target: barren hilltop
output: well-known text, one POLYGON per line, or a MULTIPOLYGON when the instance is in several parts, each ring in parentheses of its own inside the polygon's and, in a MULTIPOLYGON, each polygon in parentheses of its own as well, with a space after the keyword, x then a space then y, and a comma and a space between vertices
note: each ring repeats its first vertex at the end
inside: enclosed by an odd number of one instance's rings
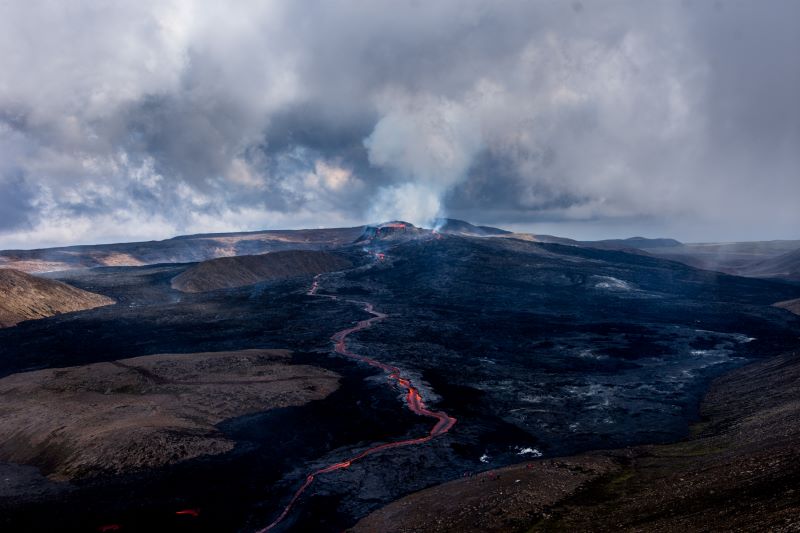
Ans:
POLYGON ((8 327, 13 326, 22 321, 43 318, 58 314, 83 310, 113 304, 114 300, 107 297, 79 289, 58 281, 40 278, 18 271, 10 269, 0 269, 0 327, 8 327))

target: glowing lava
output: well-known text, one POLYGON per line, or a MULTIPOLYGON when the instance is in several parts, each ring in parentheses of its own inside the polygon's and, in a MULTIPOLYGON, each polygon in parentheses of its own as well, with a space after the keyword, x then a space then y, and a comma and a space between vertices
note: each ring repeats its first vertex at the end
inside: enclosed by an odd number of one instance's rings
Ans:
MULTIPOLYGON (((373 304, 365 301, 347 300, 349 302, 362 305, 364 310, 373 316, 369 319, 360 321, 354 326, 335 333, 331 338, 334 343, 335 352, 380 369, 387 373, 389 381, 406 390, 405 401, 408 408, 417 415, 433 418, 436 422, 427 435, 421 437, 376 445, 369 448, 343 461, 326 466, 307 475, 304 482, 295 493, 281 513, 271 524, 256 533, 264 533, 274 528, 286 517, 300 497, 311 484, 316 476, 347 468, 354 462, 373 454, 390 449, 422 444, 448 432, 456 424, 456 419, 441 411, 433 411, 427 408, 419 391, 408 378, 403 377, 399 368, 353 352, 347 348, 347 337, 351 334, 368 328, 374 323, 385 319, 387 315, 375 310, 373 304)), ((319 287, 319 274, 314 280, 307 294, 339 300, 338 296, 317 294, 319 287)))
POLYGON ((183 509, 185 510, 180 510, 175 512, 176 515, 190 516, 196 519, 199 515, 199 509, 183 509))

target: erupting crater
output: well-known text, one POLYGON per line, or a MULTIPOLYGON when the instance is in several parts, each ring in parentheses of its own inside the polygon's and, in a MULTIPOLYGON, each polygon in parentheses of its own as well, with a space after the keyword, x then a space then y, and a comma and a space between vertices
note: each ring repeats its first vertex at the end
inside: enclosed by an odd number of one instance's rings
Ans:
POLYGON ((362 234, 353 242, 358 243, 371 243, 377 241, 399 241, 415 239, 424 236, 430 235, 431 231, 417 227, 412 224, 401 221, 392 221, 381 224, 366 226, 362 234))

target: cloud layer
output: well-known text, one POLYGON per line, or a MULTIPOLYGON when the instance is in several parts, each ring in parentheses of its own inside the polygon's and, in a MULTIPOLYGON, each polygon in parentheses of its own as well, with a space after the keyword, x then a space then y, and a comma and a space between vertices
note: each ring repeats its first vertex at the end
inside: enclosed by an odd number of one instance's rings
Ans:
POLYGON ((482 223, 589 238, 636 233, 670 235, 689 240, 800 238, 800 63, 800 4, 791 0, 703 2, 559 2, 443 0, 435 3, 374 1, 238 2, 235 8, 191 0, 0 3, 0 248, 155 238, 190 232, 352 224, 398 218, 422 224, 444 214, 482 223))

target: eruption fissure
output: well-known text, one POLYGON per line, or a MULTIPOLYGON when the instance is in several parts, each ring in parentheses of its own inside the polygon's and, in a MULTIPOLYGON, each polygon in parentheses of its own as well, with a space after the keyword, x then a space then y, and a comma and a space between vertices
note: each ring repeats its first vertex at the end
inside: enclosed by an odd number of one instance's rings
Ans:
MULTIPOLYGON (((369 319, 359 321, 355 326, 337 332, 331 338, 336 353, 367 364, 386 372, 389 382, 405 390, 405 404, 415 414, 435 419, 437 421, 426 436, 375 445, 343 461, 334 463, 314 471, 306 476, 304 482, 298 489, 278 517, 270 524, 256 533, 264 533, 271 530, 284 520, 301 496, 318 475, 324 474, 347 468, 353 463, 366 457, 385 450, 422 444, 446 433, 455 425, 457 420, 443 411, 432 411, 426 405, 419 390, 408 377, 403 377, 399 368, 351 351, 347 346, 347 336, 370 327, 376 322, 384 320, 388 315, 375 310, 372 303, 359 300, 346 300, 347 302, 361 305, 364 311, 372 315, 369 319)), ((339 297, 332 295, 318 294, 320 275, 316 275, 307 295, 323 297, 338 301, 339 297)))

